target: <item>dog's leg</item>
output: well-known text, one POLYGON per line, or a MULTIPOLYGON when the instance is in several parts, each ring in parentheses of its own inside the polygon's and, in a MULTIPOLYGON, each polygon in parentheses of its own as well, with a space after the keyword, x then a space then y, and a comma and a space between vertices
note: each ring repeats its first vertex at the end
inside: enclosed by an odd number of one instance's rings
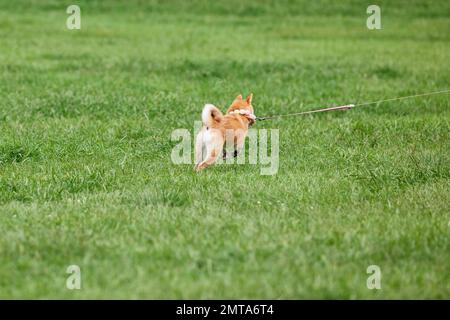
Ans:
POLYGON ((224 140, 221 134, 215 134, 213 138, 211 140, 207 145, 207 155, 205 159, 197 165, 196 170, 197 171, 199 171, 214 163, 222 152, 224 141, 224 140))
POLYGON ((236 139, 235 134, 235 130, 229 129, 228 128, 225 132, 225 140, 223 150, 223 160, 233 157, 235 148, 236 139))
POLYGON ((196 169, 203 159, 203 152, 204 146, 203 139, 204 129, 202 128, 200 132, 198 134, 196 138, 195 151, 195 160, 194 158, 195 164, 195 169, 196 169))
POLYGON ((236 140, 234 152, 233 156, 236 157, 237 157, 244 147, 246 135, 246 132, 242 130, 237 130, 236 135, 236 140))

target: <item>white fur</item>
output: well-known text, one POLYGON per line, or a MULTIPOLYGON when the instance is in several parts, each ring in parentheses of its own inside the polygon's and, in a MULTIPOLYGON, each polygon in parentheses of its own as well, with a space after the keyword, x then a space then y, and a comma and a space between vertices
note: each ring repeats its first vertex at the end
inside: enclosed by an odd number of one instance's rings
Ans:
POLYGON ((211 118, 211 111, 216 108, 214 105, 210 104, 205 104, 205 105, 202 112, 202 121, 204 125, 208 126, 208 124, 211 118))

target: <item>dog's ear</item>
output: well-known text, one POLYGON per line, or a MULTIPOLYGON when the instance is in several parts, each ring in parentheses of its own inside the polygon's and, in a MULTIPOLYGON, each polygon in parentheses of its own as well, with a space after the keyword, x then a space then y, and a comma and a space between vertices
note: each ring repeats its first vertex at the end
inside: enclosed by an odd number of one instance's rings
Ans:
POLYGON ((243 98, 241 94, 239 95, 234 99, 237 100, 242 100, 243 98))
POLYGON ((249 105, 250 105, 252 101, 253 93, 251 93, 247 96, 246 101, 249 105))

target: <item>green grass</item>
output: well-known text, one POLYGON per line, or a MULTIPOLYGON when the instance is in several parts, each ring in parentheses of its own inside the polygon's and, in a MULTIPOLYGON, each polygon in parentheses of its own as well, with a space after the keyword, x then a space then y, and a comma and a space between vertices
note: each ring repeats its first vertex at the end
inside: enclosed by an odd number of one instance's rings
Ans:
POLYGON ((348 111, 258 123, 254 128, 280 129, 280 168, 275 176, 262 176, 258 165, 214 166, 197 175, 191 165, 173 165, 169 159, 174 143, 169 136, 176 127, 192 130, 206 101, 225 108, 237 94, 253 92, 256 115, 288 113, 326 106, 382 99, 450 88, 450 5, 448 1, 381 1, 383 30, 369 31, 366 27, 366 1, 345 1, 78 1, 82 12, 82 30, 66 30, 66 1, 12 1, 0 0, 0 298, 10 298, 398 298, 450 298, 449 188, 450 184, 450 114, 448 94, 387 103, 348 111), (66 290, 66 268, 73 263, 81 266, 82 290, 66 290), (382 290, 368 290, 366 268, 374 263, 382 270, 382 290))

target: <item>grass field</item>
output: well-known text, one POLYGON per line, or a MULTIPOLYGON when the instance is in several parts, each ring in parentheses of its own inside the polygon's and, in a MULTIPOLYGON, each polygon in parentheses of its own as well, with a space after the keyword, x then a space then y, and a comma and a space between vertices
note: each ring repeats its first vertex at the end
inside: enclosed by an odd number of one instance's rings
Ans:
POLYGON ((195 174, 192 165, 174 165, 169 157, 176 142, 169 139, 175 128, 192 129, 207 101, 225 109, 237 94, 253 92, 256 115, 288 113, 341 104, 376 100, 450 88, 450 1, 380 1, 382 30, 368 30, 366 7, 373 3, 362 1, 122 1, 76 1, 81 9, 81 30, 67 30, 67 1, 0 1, 0 298, 303 298, 383 299, 388 298, 450 298, 450 196, 450 114, 448 93, 346 111, 257 123, 253 128, 280 129, 279 172, 272 176, 260 175, 260 165, 220 165, 195 174), (82 290, 66 289, 67 266, 81 266, 82 290), (378 265, 382 271, 381 290, 369 290, 366 285, 368 265, 378 265))

